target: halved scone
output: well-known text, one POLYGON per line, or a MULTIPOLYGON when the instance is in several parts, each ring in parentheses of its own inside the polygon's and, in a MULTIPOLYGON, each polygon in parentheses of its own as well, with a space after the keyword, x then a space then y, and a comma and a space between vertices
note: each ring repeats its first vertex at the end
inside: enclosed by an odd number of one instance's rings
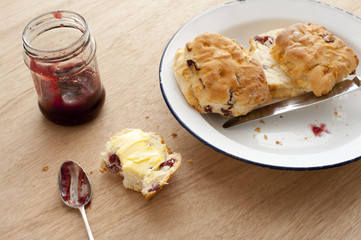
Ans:
POLYGON ((201 113, 216 113, 226 117, 244 115, 261 105, 268 103, 271 98, 263 70, 259 62, 250 55, 249 51, 234 40, 228 38, 220 34, 210 33, 205 33, 198 35, 193 41, 186 43, 185 47, 177 50, 173 67, 177 82, 182 92, 188 103, 201 113))
POLYGON ((306 23, 308 24, 297 23, 286 28, 278 34, 270 50, 272 57, 279 63, 281 68, 294 82, 298 86, 308 91, 312 91, 317 97, 328 93, 333 88, 335 84, 341 81, 350 74, 354 74, 359 61, 354 51, 350 48, 338 37, 326 30, 326 28, 314 23, 306 23))
POLYGON ((280 64, 274 59, 270 53, 270 49, 274 43, 277 36, 283 29, 276 29, 265 33, 260 34, 249 39, 251 55, 259 61, 263 68, 270 91, 273 98, 288 98, 296 96, 305 93, 307 89, 304 89, 295 84, 289 76, 281 69, 280 64))
POLYGON ((101 153, 101 167, 103 171, 108 171, 124 177, 123 184, 125 187, 142 193, 147 199, 151 197, 161 189, 168 181, 178 168, 181 162, 182 156, 178 153, 172 153, 171 151, 164 142, 161 136, 152 132, 145 132, 140 129, 131 129, 127 128, 113 135, 106 144, 106 148, 105 152, 101 153))

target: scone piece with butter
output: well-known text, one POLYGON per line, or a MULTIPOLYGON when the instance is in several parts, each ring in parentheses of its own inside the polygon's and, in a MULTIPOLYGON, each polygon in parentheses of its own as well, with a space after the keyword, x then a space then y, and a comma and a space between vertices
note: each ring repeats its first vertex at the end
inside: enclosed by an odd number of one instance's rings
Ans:
POLYGON ((280 64, 274 59, 270 53, 270 49, 274 43, 277 36, 284 28, 275 29, 265 33, 260 34, 249 39, 250 47, 250 51, 251 55, 259 61, 263 68, 265 73, 266 78, 271 94, 273 98, 288 98, 296 96, 302 94, 307 91, 295 84, 289 76, 281 69, 280 64))
POLYGON ((185 47, 177 50, 173 67, 176 79, 179 86, 188 103, 201 113, 216 113, 226 117, 244 115, 260 105, 268 103, 271 98, 263 70, 259 62, 250 55, 249 51, 235 41, 220 34, 210 33, 204 33, 199 35, 192 41, 186 43, 185 47))
POLYGON ((140 192, 144 195, 146 199, 150 198, 162 188, 168 181, 178 168, 181 162, 181 155, 178 153, 172 153, 171 151, 164 142, 161 136, 152 132, 145 132, 140 129, 131 129, 127 128, 115 134, 106 144, 106 148, 105 152, 101 153, 101 166, 102 170, 114 173, 124 177, 123 181, 123 185, 127 188, 140 192))
POLYGON ((297 23, 286 28, 277 35, 275 42, 270 49, 270 53, 275 60, 280 63, 281 69, 293 80, 295 84, 307 91, 312 91, 317 97, 328 93, 333 88, 335 84, 341 81, 350 74, 354 74, 359 61, 354 51, 347 46, 341 39, 328 31, 322 26, 312 23, 303 24, 297 23))

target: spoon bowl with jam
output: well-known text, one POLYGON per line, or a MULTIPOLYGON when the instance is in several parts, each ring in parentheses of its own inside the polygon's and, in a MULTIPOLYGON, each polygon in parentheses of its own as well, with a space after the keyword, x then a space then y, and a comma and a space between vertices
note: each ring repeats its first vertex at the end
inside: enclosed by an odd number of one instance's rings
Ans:
POLYGON ((58 177, 58 185, 61 197, 61 198, 66 205, 73 208, 78 208, 80 211, 90 240, 94 239, 87 219, 85 211, 85 207, 89 202, 91 198, 92 193, 89 179, 83 169, 76 163, 69 160, 64 162, 61 166, 59 170, 58 177))

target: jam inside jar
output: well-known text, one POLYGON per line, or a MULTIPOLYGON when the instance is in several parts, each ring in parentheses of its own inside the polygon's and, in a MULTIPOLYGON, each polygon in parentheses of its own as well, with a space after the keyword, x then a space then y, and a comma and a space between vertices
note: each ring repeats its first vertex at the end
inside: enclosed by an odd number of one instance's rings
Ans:
POLYGON ((53 122, 63 125, 75 125, 87 122, 95 118, 101 110, 105 100, 105 91, 101 82, 96 59, 96 44, 94 38, 90 32, 89 26, 83 17, 76 13, 68 11, 57 11, 42 15, 32 20, 25 28, 23 34, 24 60, 30 70, 38 96, 38 104, 41 111, 46 118, 53 122))

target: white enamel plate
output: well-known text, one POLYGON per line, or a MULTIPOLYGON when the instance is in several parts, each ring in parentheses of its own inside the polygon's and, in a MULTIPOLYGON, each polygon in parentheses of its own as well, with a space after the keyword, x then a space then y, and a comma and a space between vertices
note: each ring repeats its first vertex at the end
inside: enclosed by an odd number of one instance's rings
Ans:
MULTIPOLYGON (((331 32, 342 38, 356 53, 361 59, 361 19, 349 13, 337 8, 311 0, 247 0, 229 2, 206 11, 193 18, 177 31, 168 44, 163 54, 159 70, 160 84, 163 96, 171 112, 184 128, 201 141, 215 150, 240 160, 259 165, 282 169, 317 169, 337 166, 357 160, 361 158, 361 90, 318 105, 268 118, 263 121, 256 121, 225 129, 221 125, 228 119, 211 114, 202 115, 187 103, 178 86, 173 73, 172 66, 176 50, 184 47, 187 42, 192 40, 198 35, 204 32, 220 33, 227 37, 234 39, 245 47, 249 48, 248 39, 258 34, 277 28, 285 27, 298 22, 313 22, 324 26, 331 32), (315 126, 324 129, 320 135, 316 134, 313 130, 315 126)), ((359 66, 356 73, 361 74, 361 67, 359 66)))

